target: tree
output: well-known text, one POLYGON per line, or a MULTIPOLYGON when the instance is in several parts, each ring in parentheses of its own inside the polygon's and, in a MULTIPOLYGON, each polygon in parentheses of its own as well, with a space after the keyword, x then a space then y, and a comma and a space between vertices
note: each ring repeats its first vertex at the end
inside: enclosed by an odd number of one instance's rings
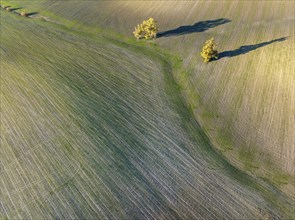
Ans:
POLYGON ((147 39, 155 38, 157 34, 158 30, 157 23, 153 18, 149 18, 149 19, 144 21, 140 24, 139 24, 135 27, 135 31, 133 32, 134 36, 138 39, 143 38, 143 37, 147 39))
POLYGON ((205 43, 205 44, 202 49, 201 53, 200 53, 202 57, 204 62, 207 63, 213 58, 217 59, 218 57, 218 51, 216 50, 216 46, 217 47, 215 43, 214 38, 212 38, 208 40, 205 43))
POLYGON ((21 13, 20 11, 20 15, 24 17, 27 17, 28 16, 27 12, 22 11, 21 13))
POLYGON ((142 37, 144 31, 143 26, 143 24, 139 24, 135 27, 135 31, 133 33, 136 38, 139 39, 142 37))

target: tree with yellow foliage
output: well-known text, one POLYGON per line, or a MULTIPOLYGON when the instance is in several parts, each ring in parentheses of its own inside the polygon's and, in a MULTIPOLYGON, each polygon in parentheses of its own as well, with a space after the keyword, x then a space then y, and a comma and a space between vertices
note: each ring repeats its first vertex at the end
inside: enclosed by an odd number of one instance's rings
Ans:
POLYGON ((217 59, 218 57, 218 51, 216 50, 216 46, 217 47, 215 43, 214 38, 212 38, 208 40, 205 43, 205 44, 202 49, 201 53, 200 53, 202 57, 204 62, 207 63, 213 58, 217 59))
POLYGON ((158 30, 157 23, 153 18, 149 18, 149 19, 144 21, 140 24, 139 24, 135 27, 135 31, 133 32, 134 36, 138 39, 143 38, 143 37, 147 39, 155 38, 157 34, 158 30))

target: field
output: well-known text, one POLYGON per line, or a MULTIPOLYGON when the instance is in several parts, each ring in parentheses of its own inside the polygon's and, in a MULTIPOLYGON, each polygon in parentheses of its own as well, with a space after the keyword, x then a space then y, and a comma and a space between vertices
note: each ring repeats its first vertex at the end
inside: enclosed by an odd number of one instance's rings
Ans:
POLYGON ((295 218, 294 184, 295 129, 294 18, 294 2, 241 2, 233 1, 219 2, 182 2, 138 1, 56 1, 1 1, 1 5, 6 4, 36 12, 34 18, 25 18, 1 9, 1 90, 0 219, 76 218, 91 219, 147 219, 220 219, 295 218), (158 20, 161 30, 158 39, 149 42, 130 40, 134 25, 151 16, 158 20), (222 58, 206 65, 200 61, 199 52, 204 41, 212 36, 216 38, 222 58), (265 8, 259 12, 251 10, 256 7, 265 8), (221 8, 215 4, 225 4, 221 8))
POLYGON ((131 38, 134 26, 149 17, 154 17, 158 22, 160 29, 159 38, 155 40, 155 44, 172 52, 181 58, 184 70, 179 73, 175 74, 175 78, 197 119, 215 147, 219 150, 236 166, 245 171, 268 179, 280 187, 286 192, 295 196, 294 178, 295 174, 295 103, 294 42, 294 1, 288 1, 205 1, 169 1, 169 5, 164 1, 79 1, 75 2, 61 1, 56 2, 46 1, 30 2, 22 3, 34 11, 43 11, 44 15, 54 16, 59 21, 65 23, 71 28, 96 27, 101 27, 114 30, 131 38), (219 60, 208 65, 202 63, 199 53, 204 42, 211 37, 215 37, 221 54, 219 60), (273 181, 280 178, 281 174, 285 177, 283 181, 273 181), (257 13, 256 8, 262 9, 257 13))

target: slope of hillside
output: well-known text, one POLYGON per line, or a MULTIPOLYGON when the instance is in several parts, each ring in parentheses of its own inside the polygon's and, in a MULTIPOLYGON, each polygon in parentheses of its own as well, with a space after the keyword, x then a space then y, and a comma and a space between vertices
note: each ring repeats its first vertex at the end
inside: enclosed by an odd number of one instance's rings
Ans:
POLYGON ((252 219, 257 218, 290 218, 295 216, 294 209, 295 202, 261 180, 255 180, 235 169, 212 150, 208 139, 183 105, 175 84, 171 80, 171 68, 167 60, 154 50, 110 39, 101 33, 94 36, 84 33, 74 32, 56 25, 36 19, 23 18, 1 10, 1 143, 0 164, 1 168, 0 193, 0 217, 4 219, 42 219, 47 218, 70 219, 163 218, 169 219, 216 218, 252 219))
POLYGON ((160 31, 159 37, 155 43, 181 56, 185 69, 183 73, 176 75, 178 83, 182 85, 183 92, 196 116, 213 143, 233 164, 246 171, 268 179, 288 193, 295 196, 295 131, 295 100, 294 47, 295 43, 294 38, 294 1, 169 1, 169 5, 166 1, 86 1, 80 2, 54 1, 27 2, 33 10, 43 10, 45 14, 49 12, 73 21, 70 26, 77 28, 83 23, 92 26, 100 26, 114 30, 131 37, 134 26, 150 16, 159 21, 160 31), (220 54, 220 59, 207 65, 202 63, 199 54, 204 41, 211 37, 215 37, 220 54))

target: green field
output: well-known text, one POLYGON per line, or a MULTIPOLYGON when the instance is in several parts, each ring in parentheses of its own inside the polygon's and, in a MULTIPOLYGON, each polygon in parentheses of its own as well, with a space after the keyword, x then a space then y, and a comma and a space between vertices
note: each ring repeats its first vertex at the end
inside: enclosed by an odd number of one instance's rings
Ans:
POLYGON ((30 12, 38 12, 34 18, 25 18, 1 9, 0 49, 1 53, 1 90, 0 219, 152 219, 268 219, 295 218, 294 181, 294 108, 295 92, 294 58, 294 2, 253 3, 251 7, 247 3, 225 2, 221 10, 215 9, 213 2, 173 2, 168 6, 165 2, 91 1, 80 2, 68 1, 1 1, 1 4, 23 7, 30 12), (139 42, 129 38, 134 26, 149 16, 154 16, 161 26, 162 36, 155 40, 139 42), (198 54, 204 41, 211 36, 215 36, 224 57, 207 65, 202 63, 198 54), (187 27, 173 30, 177 27, 202 21, 197 28, 187 27), (260 14, 250 9, 255 6, 266 7, 260 14), (245 54, 235 48, 248 44, 245 54), (197 14, 198 7, 205 8, 197 14), (150 10, 143 10, 148 5, 150 10))

